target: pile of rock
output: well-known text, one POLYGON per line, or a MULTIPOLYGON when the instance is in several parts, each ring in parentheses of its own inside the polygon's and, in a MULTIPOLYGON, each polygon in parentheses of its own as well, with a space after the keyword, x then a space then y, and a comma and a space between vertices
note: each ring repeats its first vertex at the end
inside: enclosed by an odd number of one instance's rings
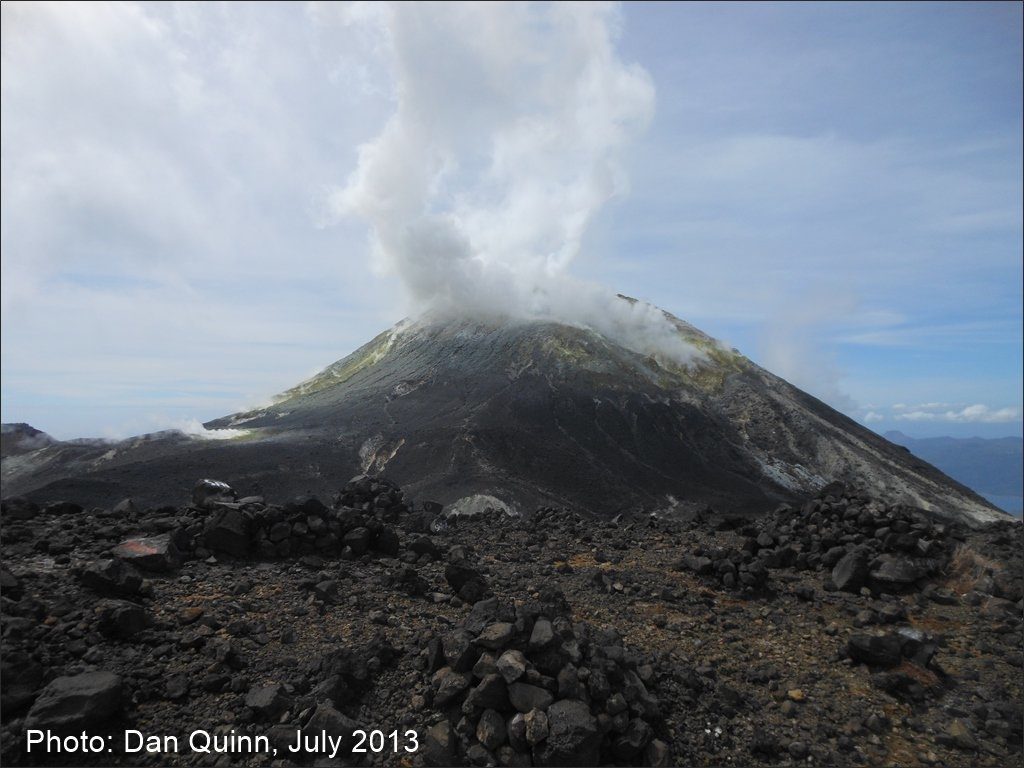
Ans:
MULTIPOLYGON (((413 505, 389 482, 360 476, 348 484, 330 506, 308 497, 275 506, 214 481, 200 483, 189 505, 140 510, 128 500, 109 510, 4 500, 0 595, 2 764, 32 764, 24 748, 25 729, 179 732, 219 722, 218 731, 267 736, 283 761, 310 764, 748 764, 752 759, 844 765, 880 765, 909 754, 930 765, 1009 764, 1020 757, 1024 527, 1007 523, 963 531, 904 508, 884 505, 834 487, 798 508, 781 508, 763 518, 721 518, 718 522, 629 514, 600 522, 567 510, 543 509, 526 518, 477 515, 431 538, 428 522, 443 511, 438 504, 413 505), (291 754, 296 735, 339 737, 349 750, 355 728, 384 728, 416 733, 420 749, 387 756, 291 754), (620 633, 575 621, 563 594, 538 584, 563 588, 579 617, 597 616, 620 633), (708 589, 669 569, 681 552, 678 566, 699 574, 708 589), (757 600, 735 600, 722 589, 752 594, 757 600)), ((122 755, 115 750, 106 762, 160 764, 194 761, 194 757, 122 755)))
POLYGON ((402 492, 386 479, 359 476, 348 482, 330 509, 314 496, 299 499, 283 506, 266 505, 259 496, 235 500, 233 491, 224 484, 209 480, 201 481, 193 495, 194 504, 206 510, 208 515, 196 544, 196 554, 224 553, 237 557, 275 558, 319 554, 355 559, 372 549, 393 557, 398 555, 399 537, 389 522, 393 522, 409 511, 402 492))
POLYGON ((902 505, 886 505, 833 484, 798 509, 784 505, 758 521, 738 526, 738 545, 730 548, 697 549, 679 559, 676 569, 690 571, 731 589, 754 590, 768 585, 768 571, 790 568, 796 571, 824 571, 828 573, 825 588, 857 593, 865 586, 874 593, 897 593, 920 590, 947 566, 961 532, 949 524, 935 521, 922 511, 902 505))
MULTIPOLYGON (((383 477, 372 477, 368 475, 359 475, 350 480, 334 500, 333 508, 352 510, 387 521, 393 522, 403 517, 411 511, 411 507, 405 500, 404 492, 395 484, 383 477)), ((433 502, 425 502, 435 514, 441 511, 440 506, 433 502)))
POLYGON ((624 645, 616 632, 570 621, 570 609, 558 589, 548 588, 533 599, 515 607, 492 598, 475 603, 468 617, 447 634, 431 637, 423 645, 421 660, 426 677, 417 696, 422 706, 434 709, 440 718, 427 732, 425 757, 430 764, 529 765, 669 764, 669 747, 654 734, 662 726, 660 702, 652 691, 657 679, 654 662, 624 645))
POLYGON ((698 547, 692 553, 685 555, 674 564, 675 570, 688 571, 717 583, 728 589, 741 589, 745 591, 763 590, 769 586, 768 568, 789 564, 775 555, 771 558, 757 556, 756 551, 746 548, 715 547, 711 548, 698 547))

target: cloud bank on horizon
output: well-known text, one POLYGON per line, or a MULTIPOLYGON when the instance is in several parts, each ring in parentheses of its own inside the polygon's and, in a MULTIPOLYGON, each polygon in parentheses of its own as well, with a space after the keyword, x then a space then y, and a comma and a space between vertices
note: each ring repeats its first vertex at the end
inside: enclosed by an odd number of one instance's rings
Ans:
POLYGON ((908 406, 899 403, 892 405, 895 421, 933 421, 971 423, 1012 423, 1021 419, 1021 412, 1020 408, 1008 407, 994 409, 984 404, 966 405, 942 403, 925 403, 914 406, 908 406))
POLYGON ((846 6, 583 5, 164 4, 128 3, 2 4, 2 419, 29 422, 60 438, 122 435, 241 411, 325 367, 412 310, 436 304, 573 319, 641 347, 663 323, 649 305, 613 301, 610 289, 652 301, 737 347, 756 361, 872 426, 1000 434, 1021 429, 1021 9, 1013 4, 846 6), (955 402, 934 418, 897 419, 897 402, 955 402))

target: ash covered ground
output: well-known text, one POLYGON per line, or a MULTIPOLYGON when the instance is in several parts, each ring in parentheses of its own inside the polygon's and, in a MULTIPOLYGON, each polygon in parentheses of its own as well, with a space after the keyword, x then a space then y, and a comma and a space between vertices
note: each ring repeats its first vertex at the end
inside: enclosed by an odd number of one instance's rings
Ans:
POLYGON ((689 765, 766 764, 1003 766, 1020 763, 1022 734, 1022 527, 1009 521, 970 529, 833 485, 805 503, 734 519, 711 510, 676 520, 627 515, 609 521, 548 507, 523 517, 483 513, 472 518, 447 518, 438 504, 415 503, 388 481, 363 476, 350 481, 332 501, 308 497, 285 503, 238 497, 229 487, 200 482, 188 506, 139 509, 128 500, 112 510, 7 499, 2 508, 3 762, 7 765, 689 765), (26 730, 111 735, 112 753, 64 754, 27 749, 26 730), (196 730, 223 737, 264 736, 270 752, 207 754, 192 751, 187 735, 196 730), (179 737, 178 751, 124 753, 124 730, 179 737), (352 754, 359 730, 401 734, 397 749, 352 754), (340 753, 290 753, 297 734, 343 739, 340 753))

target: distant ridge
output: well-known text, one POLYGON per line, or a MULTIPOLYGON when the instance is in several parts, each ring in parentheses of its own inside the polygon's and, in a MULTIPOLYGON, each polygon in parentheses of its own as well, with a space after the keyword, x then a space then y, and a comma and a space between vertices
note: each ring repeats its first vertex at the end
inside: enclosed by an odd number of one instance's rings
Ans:
POLYGON ((56 439, 26 423, 5 423, 0 426, 0 456, 6 457, 34 451, 58 443, 56 439))
POLYGON ((198 477, 215 477, 246 493, 284 497, 313 493, 327 498, 356 473, 383 474, 413 495, 460 509, 499 504, 520 512, 552 505, 610 517, 624 511, 700 512, 708 508, 755 514, 807 498, 835 480, 893 503, 905 503, 972 524, 1003 519, 1006 515, 967 487, 678 318, 664 312, 677 348, 693 351, 687 362, 645 351, 643 340, 623 343, 592 328, 544 320, 429 316, 400 323, 264 407, 207 422, 207 430, 232 429, 231 439, 207 440, 178 433, 135 438, 120 442, 60 443, 4 460, 4 492, 43 500, 73 498, 99 505, 115 504, 128 495, 140 503, 163 504, 182 498, 198 477))

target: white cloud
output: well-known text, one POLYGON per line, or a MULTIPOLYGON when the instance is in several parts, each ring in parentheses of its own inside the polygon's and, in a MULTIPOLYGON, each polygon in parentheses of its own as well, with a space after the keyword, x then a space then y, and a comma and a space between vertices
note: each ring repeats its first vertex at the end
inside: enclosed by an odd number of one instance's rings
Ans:
POLYGON ((868 411, 863 418, 865 422, 871 423, 880 422, 885 420, 885 416, 877 412, 873 411, 868 411))
POLYGON ((124 414, 161 403, 169 413, 181 407, 174 398, 194 396, 192 413, 211 419, 291 385, 310 367, 327 365, 399 318, 401 307, 361 265, 362 228, 337 227, 328 234, 316 228, 310 205, 327 182, 345 174, 355 161, 354 145, 370 136, 389 105, 388 96, 352 95, 339 72, 338 53, 355 51, 346 29, 322 24, 293 6, 101 3, 3 4, 2 278, 4 418, 33 421, 63 438, 96 433, 133 420, 124 414))
MULTIPOLYGON (((767 324, 772 360, 813 393, 855 391, 876 402, 893 391, 962 403, 1015 401, 1020 374, 990 360, 1012 359, 1019 347, 1021 189, 1019 120, 1001 117, 1019 98, 1018 50, 963 37, 974 56, 962 66, 922 76, 922 50, 948 64, 948 48, 933 25, 906 24, 892 52, 914 42, 913 56, 878 56, 876 25, 859 38, 820 15, 821 34, 794 42, 788 25, 805 23, 803 6, 781 10, 769 31, 750 13, 724 17, 685 5, 647 6, 609 6, 439 5, 397 9, 381 4, 125 3, 2 3, 2 302, 3 418, 32 421, 61 438, 92 433, 157 409, 169 420, 220 416, 293 383, 366 341, 409 309, 396 280, 370 273, 364 221, 348 219, 321 230, 325 188, 344 182, 360 164, 359 145, 381 146, 390 120, 430 141, 388 140, 392 148, 431 151, 397 167, 412 199, 394 197, 440 225, 418 231, 434 249, 463 244, 446 225, 454 216, 494 289, 473 296, 472 258, 460 283, 439 285, 429 259, 409 259, 402 270, 418 286, 503 307, 511 296, 579 315, 608 297, 589 280, 647 298, 754 353, 767 324), (879 71, 907 77, 908 103, 879 102, 879 71), (790 309, 834 295, 837 310, 819 309, 812 320, 789 319, 790 309), (922 350, 948 356, 950 374, 918 367, 922 350), (906 351, 896 374, 868 355, 906 351), (963 363, 980 342, 989 345, 983 368, 963 363), (847 67, 838 89, 833 66, 847 67), (539 252, 522 262, 512 253, 539 252)), ((373 195, 363 195, 366 211, 385 218, 373 195)), ((618 317, 618 333, 636 321, 618 317)))
POLYGON ((975 320, 956 323, 932 322, 910 325, 902 321, 886 322, 875 328, 849 329, 838 335, 835 340, 840 343, 870 347, 911 348, 925 346, 948 349, 954 346, 976 346, 980 344, 1002 344, 1019 329, 1019 321, 1007 318, 999 320, 975 320))
POLYGON ((966 423, 1012 423, 1021 421, 1021 409, 1013 407, 1007 407, 995 409, 983 404, 966 405, 956 410, 938 410, 949 406, 944 403, 927 403, 916 407, 919 409, 896 413, 894 419, 902 421, 914 421, 966 423))
POLYGON ((885 312, 864 325, 829 319, 821 330, 823 346, 848 345, 970 351, 980 343, 998 345, 1019 337, 1019 269, 1008 255, 1019 252, 1021 222, 1019 152, 1007 142, 966 150, 971 143, 940 145, 897 137, 874 138, 799 130, 791 134, 769 133, 675 135, 659 133, 637 151, 644 157, 635 176, 635 195, 616 210, 616 221, 609 222, 606 271, 625 283, 645 281, 658 286, 650 299, 678 307, 693 321, 715 327, 741 328, 745 343, 796 305, 818 299, 824 286, 841 285, 840 301, 852 296, 885 312), (983 211, 992 213, 977 217, 979 230, 952 235, 942 229, 950 219, 983 211), (614 257, 624 251, 640 252, 647 258, 641 276, 617 268, 614 257), (992 281, 994 273, 1005 276, 1002 283, 992 281))

